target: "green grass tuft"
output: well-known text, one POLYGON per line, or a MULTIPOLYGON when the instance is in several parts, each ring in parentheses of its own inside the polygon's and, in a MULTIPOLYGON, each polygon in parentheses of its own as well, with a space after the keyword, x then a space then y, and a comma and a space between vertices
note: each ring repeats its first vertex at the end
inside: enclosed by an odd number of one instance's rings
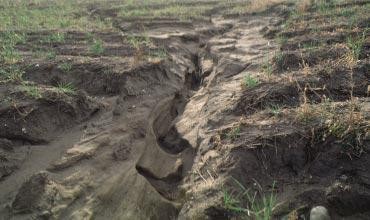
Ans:
POLYGON ((72 69, 72 64, 70 63, 62 63, 58 65, 58 68, 64 72, 65 73, 67 73, 71 71, 72 69))
POLYGON ((56 32, 58 33, 53 33, 47 36, 46 36, 39 41, 42 43, 49 43, 47 44, 56 43, 61 43, 65 42, 65 34, 60 32, 56 32))
MULTIPOLYGON (((248 219, 263 220, 270 220, 272 217, 272 213, 273 209, 276 204, 276 196, 274 192, 267 194, 262 191, 262 187, 258 190, 246 189, 240 182, 233 178, 234 181, 239 188, 240 189, 236 190, 240 192, 236 194, 234 193, 230 193, 226 190, 223 190, 223 204, 226 209, 239 214, 248 219)), ((273 190, 275 186, 275 181, 272 186, 273 190)))
POLYGON ((23 77, 24 71, 19 68, 19 67, 15 65, 11 65, 6 67, 0 68, 0 79, 7 81, 14 82, 21 82, 23 81, 23 77))
POLYGON ((103 41, 99 39, 94 39, 91 45, 90 46, 89 51, 95 55, 101 55, 104 51, 105 50, 103 45, 103 41))
POLYGON ((351 51, 351 55, 356 62, 360 57, 361 53, 362 52, 364 43, 365 43, 366 35, 367 30, 365 30, 362 35, 363 36, 353 37, 348 37, 347 40, 347 45, 348 47, 351 51))
POLYGON ((57 87, 56 86, 57 91, 65 94, 71 95, 75 95, 76 93, 76 89, 73 85, 72 83, 59 83, 57 87))
POLYGON ((24 90, 26 94, 27 95, 32 98, 37 99, 43 98, 42 97, 42 95, 39 89, 36 85, 29 85, 25 84, 23 85, 24 89, 24 90))
POLYGON ((248 75, 244 77, 243 83, 243 87, 244 86, 247 88, 253 88, 255 87, 260 83, 259 80, 248 74, 248 75))
POLYGON ((143 36, 128 36, 127 40, 130 45, 137 50, 138 50, 143 47, 149 47, 151 44, 152 43, 150 39, 147 35, 143 36))
POLYGON ((226 135, 227 138, 231 140, 233 140, 237 139, 240 135, 241 129, 239 124, 238 126, 231 128, 229 132, 226 135))

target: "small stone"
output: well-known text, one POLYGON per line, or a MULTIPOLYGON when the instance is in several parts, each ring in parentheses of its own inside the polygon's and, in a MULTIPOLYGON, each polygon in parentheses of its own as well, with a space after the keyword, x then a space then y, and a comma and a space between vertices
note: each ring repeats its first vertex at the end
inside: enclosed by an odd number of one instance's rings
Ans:
POLYGON ((328 211, 325 207, 321 206, 317 206, 313 208, 312 208, 310 212, 310 218, 308 219, 313 220, 329 220, 331 219, 328 211))

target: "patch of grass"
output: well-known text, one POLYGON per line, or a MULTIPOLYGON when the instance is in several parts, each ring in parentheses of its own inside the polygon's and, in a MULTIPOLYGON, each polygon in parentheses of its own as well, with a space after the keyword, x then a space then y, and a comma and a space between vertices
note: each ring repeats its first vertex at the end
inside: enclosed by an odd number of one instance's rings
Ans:
POLYGON ((87 41, 89 42, 93 42, 96 37, 95 35, 89 32, 85 34, 86 36, 87 41))
POLYGON ((354 28, 358 27, 359 23, 360 23, 361 19, 356 13, 355 15, 351 16, 348 21, 348 24, 350 29, 354 29, 354 28))
POLYGON ((338 15, 341 16, 346 17, 350 17, 354 15, 355 14, 355 10, 352 8, 339 8, 338 11, 338 15))
POLYGON ((290 12, 289 16, 288 17, 284 22, 282 25, 282 27, 284 30, 288 30, 289 28, 293 26, 294 22, 293 15, 292 17, 293 13, 294 12, 290 12))
MULTIPOLYGON (((254 190, 250 188, 248 189, 243 186, 240 182, 233 178, 234 181, 237 185, 239 189, 236 191, 239 193, 230 193, 226 190, 223 190, 223 204, 226 209, 236 213, 240 214, 248 219, 263 220, 270 220, 272 216, 272 211, 276 204, 276 196, 274 192, 268 193, 264 193, 261 186, 257 183, 255 184, 259 186, 259 189, 254 190)), ((275 181, 272 186, 273 190, 275 185, 275 181)))
POLYGON ((0 34, 0 62, 2 62, 6 64, 14 64, 18 62, 21 58, 20 54, 18 52, 15 48, 16 45, 21 43, 25 43, 26 41, 26 36, 24 33, 20 33, 12 31, 5 31, 0 34))
POLYGON ((276 39, 278 43, 282 46, 286 44, 288 42, 288 38, 285 36, 281 34, 280 33, 277 37, 277 39, 276 39))
POLYGON ((49 2, 45 1, 41 3, 39 2, 33 2, 34 4, 29 4, 31 1, 14 1, 10 2, 9 0, 3 0, 0 4, 0 6, 5 5, 6 10, 0 10, 0 31, 7 30, 21 30, 64 29, 82 30, 101 29, 107 29, 112 26, 106 21, 102 21, 98 18, 90 17, 89 12, 87 7, 83 7, 79 2, 67 0, 61 0, 49 2), (39 7, 34 7, 35 4, 40 6, 39 7), (8 1, 7 5, 4 1, 8 1), (76 16, 77 14, 82 16, 76 16))
POLYGON ((364 142, 363 140, 366 134, 370 130, 370 126, 362 114, 360 105, 352 100, 345 104, 339 104, 334 103, 328 99, 324 99, 322 103, 314 105, 315 104, 310 104, 306 101, 298 110, 298 116, 300 120, 308 126, 319 128, 313 136, 312 141, 313 146, 324 141, 329 137, 334 137, 336 145, 341 147, 341 148, 350 158, 353 154, 358 157, 364 152, 364 142))
POLYGON ((36 85, 30 85, 24 84, 26 85, 23 85, 24 90, 26 95, 32 98, 37 99, 42 98, 42 95, 39 89, 36 85))
POLYGON ((63 43, 65 40, 65 34, 60 32, 56 32, 58 33, 53 33, 47 36, 46 36, 39 41, 42 43, 63 43))
POLYGON ((152 51, 149 52, 149 56, 152 57, 162 59, 164 59, 168 57, 168 53, 167 52, 164 48, 160 48, 160 49, 152 51))
POLYGON ((144 7, 143 8, 137 9, 132 9, 130 10, 126 8, 124 8, 120 11, 119 16, 124 18, 141 17, 148 16, 150 14, 149 10, 151 9, 144 7))
POLYGON ((103 43, 103 41, 99 39, 94 39, 91 45, 90 46, 89 51, 95 55, 100 55, 105 51, 103 43))
POLYGON ((315 41, 309 41, 311 42, 307 42, 302 44, 302 48, 303 48, 309 51, 313 51, 312 50, 321 46, 321 42, 315 41))
POLYGON ((275 4, 283 2, 280 0, 260 0, 258 1, 247 1, 240 3, 236 4, 229 9, 229 13, 234 14, 256 13, 258 13, 262 12, 266 10, 271 6, 275 4))
POLYGON ((311 33, 315 33, 315 34, 320 32, 320 28, 317 24, 313 23, 311 24, 310 25, 310 31, 311 33))
POLYGON ((281 114, 282 110, 281 106, 277 105, 270 105, 269 110, 269 112, 273 114, 275 117, 281 114))
POLYGON ((205 11, 211 8, 211 6, 191 6, 183 4, 180 2, 176 2, 176 4, 168 4, 168 5, 156 8, 152 8, 148 5, 144 5, 139 8, 123 7, 121 11, 120 11, 118 15, 123 18, 133 18, 144 17, 149 18, 170 17, 174 17, 178 18, 182 20, 195 19, 202 18, 205 11))
POLYGON ((71 95, 75 95, 76 93, 76 89, 72 83, 59 83, 57 87, 56 88, 57 91, 65 94, 71 95))
POLYGON ((34 52, 35 57, 49 60, 53 60, 55 59, 57 54, 56 53, 54 50, 41 50, 39 49, 34 52))
POLYGON ((128 36, 127 40, 130 45, 136 49, 140 49, 142 47, 149 47, 152 43, 148 35, 143 35, 145 36, 128 36))
POLYGON ((47 51, 45 53, 45 58, 50 60, 54 60, 55 59, 57 54, 56 53, 55 51, 51 50, 47 51))
MULTIPOLYGON (((328 137, 331 136, 336 138, 336 144, 340 146, 343 151, 349 156, 355 155, 355 156, 359 157, 364 151, 365 144, 363 140, 366 134, 366 133, 370 131, 370 127, 360 110, 356 105, 350 112, 346 111, 343 112, 343 106, 333 106, 330 110, 326 110, 325 115, 325 122, 323 126, 324 128, 321 135, 324 137, 328 137)), ((349 105, 353 105, 355 103, 349 103, 349 105)))
POLYGON ((280 51, 277 51, 275 54, 275 55, 273 59, 273 60, 275 64, 276 65, 281 69, 283 69, 285 64, 284 52, 280 51))
POLYGON ((19 68, 19 67, 15 65, 10 65, 12 66, 6 66, 2 68, 0 68, 0 79, 7 80, 5 81, 17 82, 21 82, 23 81, 23 77, 24 71, 19 68))
POLYGON ((17 50, 12 46, 10 45, 3 45, 1 49, 0 55, 1 61, 2 62, 6 64, 14 64, 20 61, 21 57, 17 50))
POLYGON ((62 71, 66 73, 70 72, 72 69, 72 64, 67 62, 66 63, 62 63, 58 65, 58 68, 62 71))
POLYGON ((260 83, 259 80, 255 78, 249 74, 248 75, 244 77, 243 84, 244 87, 249 88, 253 88, 255 87, 260 83))
POLYGON ((328 15, 333 11, 334 7, 333 3, 330 1, 323 0, 319 0, 317 1, 316 2, 316 7, 320 13, 324 15, 328 15))
POLYGON ((229 130, 229 132, 227 132, 226 137, 231 140, 233 140, 237 139, 240 135, 241 129, 239 124, 238 126, 234 127, 229 130))
POLYGON ((11 45, 13 46, 21 43, 25 43, 27 39, 27 37, 25 33, 8 30, 4 30, 6 31, 0 33, 0 43, 3 45, 11 45))
POLYGON ((303 18, 304 14, 302 11, 298 10, 293 10, 292 12, 291 10, 290 17, 295 20, 299 20, 303 18))
POLYGON ((127 41, 135 50, 133 65, 137 65, 145 56, 146 58, 145 49, 146 47, 150 47, 152 45, 152 41, 150 39, 148 35, 144 34, 143 36, 129 36, 127 37, 127 41))
POLYGON ((223 205, 226 209, 231 211, 233 212, 242 213, 247 211, 246 209, 242 207, 241 203, 234 195, 230 193, 225 189, 223 191, 223 205))
POLYGON ((347 40, 347 45, 351 52, 351 54, 352 58, 356 61, 358 60, 361 54, 363 48, 364 42, 365 44, 366 34, 367 30, 365 30, 362 35, 363 36, 352 37, 348 37, 347 40))

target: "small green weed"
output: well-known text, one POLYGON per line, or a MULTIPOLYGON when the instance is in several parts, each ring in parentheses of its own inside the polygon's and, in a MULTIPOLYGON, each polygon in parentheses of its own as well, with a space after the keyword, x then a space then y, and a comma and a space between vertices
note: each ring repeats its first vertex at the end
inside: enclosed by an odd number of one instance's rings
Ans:
POLYGON ((231 211, 239 213, 246 212, 247 210, 245 208, 241 207, 241 202, 225 189, 223 191, 223 204, 226 209, 231 211))
POLYGON ((58 33, 53 33, 47 36, 46 36, 39 41, 42 43, 61 43, 65 42, 65 34, 60 32, 56 32, 58 33))
POLYGON ((34 51, 35 57, 40 58, 46 59, 49 60, 54 60, 56 57, 56 52, 53 50, 43 50, 37 49, 39 50, 34 51))
POLYGON ((138 50, 139 49, 142 47, 148 46, 147 47, 151 45, 151 41, 149 37, 146 35, 144 36, 129 36, 127 39, 128 43, 133 47, 138 50))
MULTIPOLYGON (((273 60, 276 66, 278 66, 279 69, 284 69, 285 64, 286 64, 285 60, 285 56, 283 52, 281 51, 277 51, 274 56, 273 60)), ((268 70, 266 71, 270 71, 272 70, 268 70)))
POLYGON ((350 17, 348 22, 349 26, 349 27, 351 30, 356 28, 356 26, 357 28, 361 20, 359 16, 358 15, 354 15, 350 17))
POLYGON ((16 51, 14 47, 10 45, 3 45, 1 49, 0 56, 0 61, 4 62, 6 64, 14 64, 18 62, 21 58, 20 54, 16 51))
POLYGON ((72 69, 72 64, 70 63, 62 63, 58 65, 58 68, 62 71, 66 73, 70 72, 72 69))
POLYGON ((52 50, 48 50, 50 51, 46 51, 45 56, 46 59, 53 60, 56 58, 56 52, 52 50))
POLYGON ((57 91, 65 94, 74 95, 76 94, 76 89, 73 85, 72 83, 59 83, 57 87, 56 86, 57 91))
POLYGON ((24 71, 19 68, 19 67, 15 65, 10 65, 12 66, 3 67, 5 68, 0 68, 0 79, 7 80, 5 81, 17 82, 21 82, 23 81, 23 77, 24 71))
POLYGON ((286 44, 288 42, 288 38, 285 36, 281 34, 280 33, 277 37, 277 42, 282 46, 286 44))
POLYGON ((95 55, 101 55, 104 51, 105 49, 104 48, 103 41, 99 39, 94 39, 91 45, 90 46, 89 51, 95 55))
POLYGON ((237 139, 240 135, 241 129, 239 124, 238 126, 231 128, 229 132, 226 135, 227 138, 231 140, 233 140, 237 139))
POLYGON ((318 10, 321 14, 328 15, 330 14, 332 10, 334 5, 333 4, 332 2, 324 0, 319 0, 318 2, 317 0, 317 4, 316 6, 318 10))
POLYGON ((280 115, 280 114, 282 110, 280 106, 278 105, 270 105, 269 110, 269 112, 273 114, 275 117, 279 115, 280 115))
POLYGON ((24 90, 26 94, 27 95, 32 98, 37 99, 42 98, 42 95, 39 89, 36 85, 27 85, 25 84, 24 86, 24 90))
POLYGON ((1 33, 0 34, 0 44, 3 45, 9 45, 13 46, 21 43, 25 43, 27 38, 25 33, 10 31, 5 31, 1 33))
POLYGON ((303 43, 302 47, 307 50, 310 51, 311 51, 316 48, 322 45, 321 42, 315 41, 311 41, 309 42, 303 43))
POLYGON ((249 74, 248 75, 244 77, 243 83, 243 87, 244 86, 247 88, 253 88, 255 87, 260 83, 258 79, 255 78, 249 74))
POLYGON ((357 61, 359 58, 361 54, 366 37, 366 31, 368 30, 365 30, 362 35, 363 36, 353 37, 348 37, 347 40, 347 45, 351 51, 351 55, 354 60, 357 61))
MULTIPOLYGON (((250 189, 246 189, 240 182, 233 178, 234 182, 236 183, 239 188, 239 193, 230 193, 226 190, 223 190, 223 197, 224 207, 229 210, 241 214, 248 219, 263 220, 270 220, 272 216, 272 211, 276 203, 276 196, 273 192, 269 194, 264 193, 261 186, 257 183, 255 184, 259 186, 259 189, 254 190, 250 189)), ((272 186, 273 190, 275 187, 275 181, 272 186)))
POLYGON ((338 15, 341 16, 346 17, 350 17, 354 15, 355 13, 355 12, 353 8, 339 8, 338 11, 339 12, 338 15))

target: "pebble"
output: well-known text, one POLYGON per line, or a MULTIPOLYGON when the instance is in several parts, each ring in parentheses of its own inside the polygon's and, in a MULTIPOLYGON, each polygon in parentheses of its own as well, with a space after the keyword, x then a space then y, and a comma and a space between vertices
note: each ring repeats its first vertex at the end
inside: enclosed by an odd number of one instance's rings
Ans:
POLYGON ((313 207, 310 212, 310 220, 329 220, 331 219, 328 211, 325 207, 321 206, 315 206, 317 207, 313 207))

